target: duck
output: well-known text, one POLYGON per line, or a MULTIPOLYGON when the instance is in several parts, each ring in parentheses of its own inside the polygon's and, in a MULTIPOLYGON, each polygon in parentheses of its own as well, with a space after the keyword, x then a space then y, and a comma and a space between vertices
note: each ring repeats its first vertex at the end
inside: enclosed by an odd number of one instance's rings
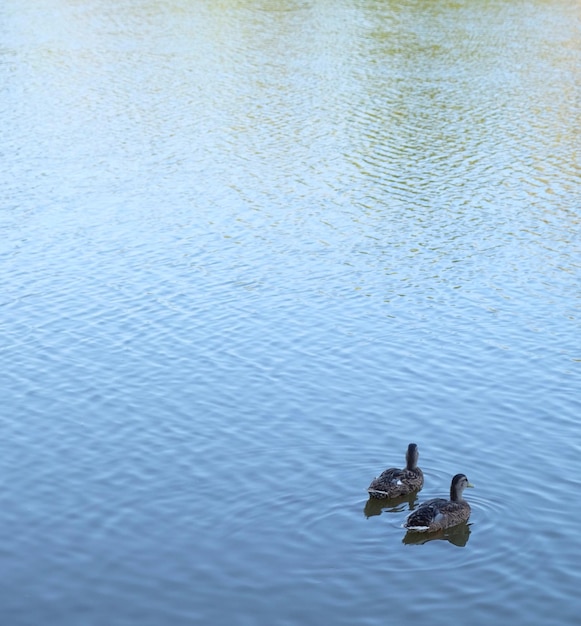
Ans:
POLYGON ((415 443, 409 443, 406 455, 406 467, 402 469, 394 468, 387 469, 381 473, 379 477, 374 478, 369 486, 368 491, 370 497, 380 499, 401 497, 420 490, 424 482, 424 478, 422 470, 417 466, 419 455, 418 448, 415 443))
POLYGON ((474 487, 469 481, 465 474, 459 473, 452 478, 450 490, 450 501, 443 498, 434 498, 423 503, 409 515, 403 527, 410 531, 423 532, 434 532, 449 528, 468 521, 471 511, 469 503, 463 499, 463 492, 466 487, 474 487))

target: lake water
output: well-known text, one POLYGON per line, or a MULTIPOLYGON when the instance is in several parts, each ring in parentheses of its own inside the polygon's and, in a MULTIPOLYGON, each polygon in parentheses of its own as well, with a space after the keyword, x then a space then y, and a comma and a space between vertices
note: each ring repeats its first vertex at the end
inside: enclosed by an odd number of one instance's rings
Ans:
POLYGON ((4 625, 321 625, 578 624, 581 611, 581 543, 579 536, 581 469, 581 194, 580 147, 581 11, 574 0, 41 0, 32 3, 4 0, 0 9, 0 355, 2 396, 0 614, 4 625), (470 523, 423 544, 410 543, 400 524, 420 501, 448 493, 451 476, 465 472, 476 488, 465 493, 473 508, 470 523), (366 486, 385 467, 403 465, 407 443, 416 441, 427 482, 418 497, 397 503, 367 502, 366 486))

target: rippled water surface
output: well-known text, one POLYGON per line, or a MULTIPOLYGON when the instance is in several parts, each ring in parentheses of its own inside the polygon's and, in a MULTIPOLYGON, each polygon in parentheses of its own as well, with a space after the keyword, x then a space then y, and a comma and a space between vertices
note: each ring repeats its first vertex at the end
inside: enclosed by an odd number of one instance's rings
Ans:
POLYGON ((163 0, 42 0, 33 3, 5 0, 0 7, 0 355, 2 408, 0 610, 3 625, 208 624, 216 625, 575 624, 580 613, 579 491, 581 484, 581 270, 579 136, 581 72, 581 10, 574 0, 163 0), (400 526, 419 501, 446 494, 456 472, 465 472, 477 488, 465 494, 473 507, 470 523, 418 544, 400 526), (406 445, 415 440, 427 482, 418 496, 390 503, 367 501, 366 486, 385 467, 403 465, 406 445))

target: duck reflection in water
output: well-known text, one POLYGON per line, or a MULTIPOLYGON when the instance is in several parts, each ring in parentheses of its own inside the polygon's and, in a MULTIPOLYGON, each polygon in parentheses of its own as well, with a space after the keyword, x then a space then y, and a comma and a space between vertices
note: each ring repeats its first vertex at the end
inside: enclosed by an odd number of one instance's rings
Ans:
POLYGON ((431 533, 420 533, 412 531, 408 531, 401 542, 408 545, 421 545, 434 540, 445 540, 458 547, 465 547, 469 539, 471 531, 470 526, 466 521, 456 526, 431 533))
POLYGON ((369 518, 373 516, 381 515, 383 511, 391 513, 400 513, 406 510, 412 510, 415 508, 418 498, 418 494, 416 492, 403 496, 382 500, 370 497, 366 503, 364 509, 364 513, 365 517, 369 518))

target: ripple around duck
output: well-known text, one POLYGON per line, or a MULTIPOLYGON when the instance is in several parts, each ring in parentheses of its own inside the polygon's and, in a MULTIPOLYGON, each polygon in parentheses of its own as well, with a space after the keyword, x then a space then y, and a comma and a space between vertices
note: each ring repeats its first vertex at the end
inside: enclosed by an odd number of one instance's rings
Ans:
MULTIPOLYGON (((533 540, 529 533, 519 533, 518 541, 514 540, 515 526, 513 522, 504 523, 510 515, 507 502, 478 492, 478 486, 473 490, 469 490, 465 495, 471 507, 471 516, 468 522, 439 533, 406 533, 402 526, 408 514, 422 503, 432 498, 445 497, 446 493, 440 489, 425 489, 407 499, 359 501, 360 510, 372 524, 382 524, 380 532, 369 533, 363 542, 367 551, 374 554, 383 554, 387 549, 391 554, 394 540, 398 545, 405 544, 404 548, 422 546, 422 550, 405 551, 406 557, 400 560, 391 558, 384 566, 406 572, 435 570, 441 567, 441 550, 444 543, 467 549, 447 551, 446 562, 450 565, 483 565, 495 561, 501 552, 504 559, 517 556, 533 540), (497 546, 492 551, 489 546, 497 546)), ((446 484, 449 480, 449 473, 423 465, 424 474, 430 477, 430 484, 446 484)))
MULTIPOLYGON (((407 545, 422 546, 433 548, 444 540, 458 547, 464 547, 468 549, 456 551, 446 557, 450 565, 450 556, 456 564, 483 566, 496 560, 499 554, 503 554, 503 559, 516 558, 522 550, 528 547, 522 543, 522 538, 514 542, 514 526, 509 532, 501 522, 506 519, 506 508, 500 501, 479 495, 474 495, 471 491, 467 499, 471 507, 471 515, 468 522, 439 533, 424 534, 420 533, 406 533, 403 537, 401 542, 407 545), (491 537, 493 532, 496 536, 493 541, 491 537), (497 546, 491 550, 489 546, 497 546)), ((402 567, 406 570, 421 570, 438 569, 440 563, 430 560, 423 561, 407 561, 402 567)), ((527 537, 527 544, 532 541, 531 534, 522 534, 527 537)))

